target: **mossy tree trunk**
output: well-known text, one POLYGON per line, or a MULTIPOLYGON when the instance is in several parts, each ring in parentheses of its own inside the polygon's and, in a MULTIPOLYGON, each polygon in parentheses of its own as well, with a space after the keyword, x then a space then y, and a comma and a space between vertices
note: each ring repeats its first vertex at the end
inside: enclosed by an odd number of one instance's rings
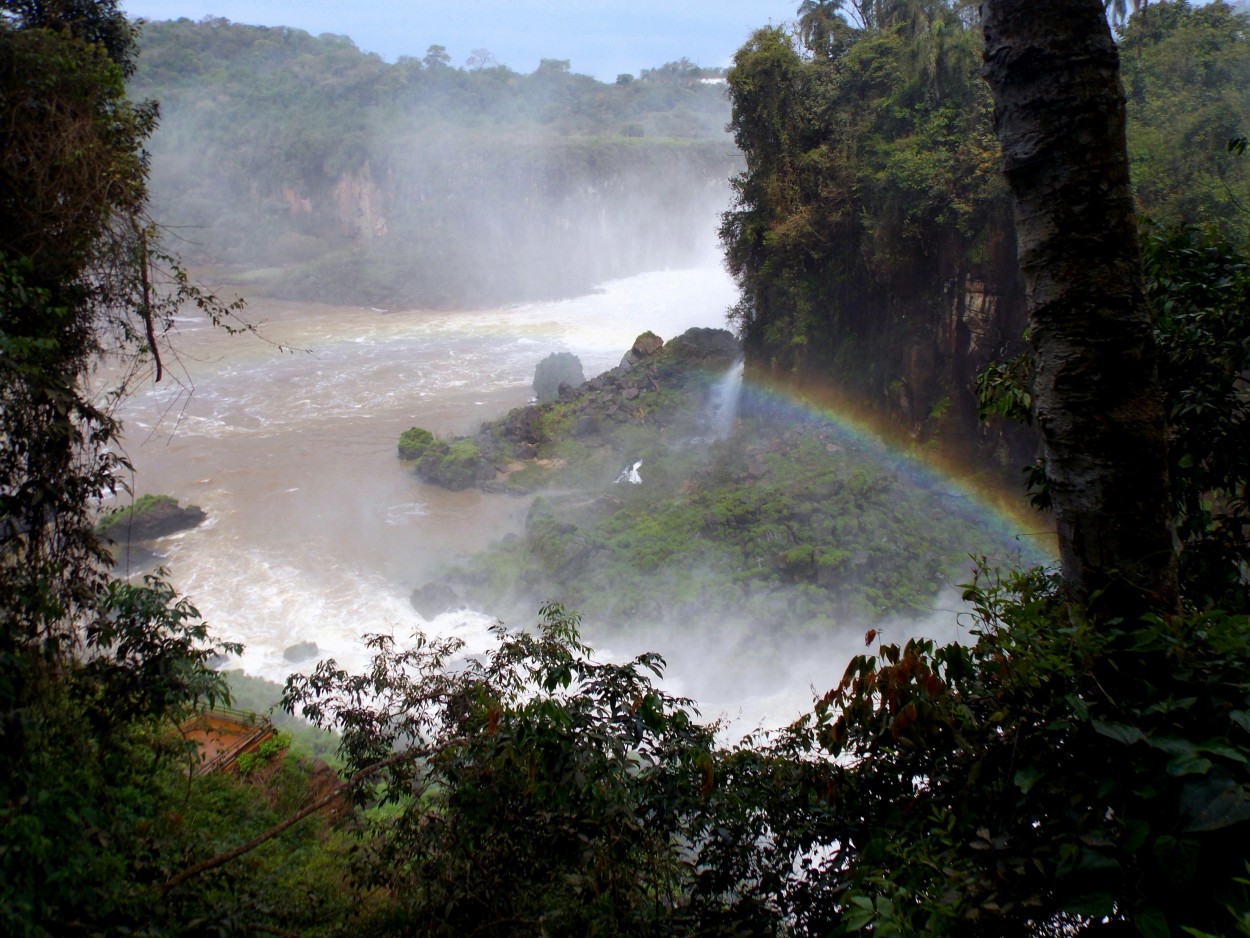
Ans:
POLYGON ((1124 95, 1120 84, 1118 55, 1099 0, 983 0, 984 70, 995 100, 995 130, 1003 148, 1004 171, 1014 197, 1020 266, 1025 282, 1036 365, 1035 410, 1044 437, 1047 468, 1058 525, 1063 581, 1073 601, 1085 603, 1101 592, 1097 610, 1131 618, 1148 609, 1171 609, 1176 603, 1177 583, 1168 491, 1165 414, 1152 341, 1150 309, 1144 293, 1125 143, 1124 95))

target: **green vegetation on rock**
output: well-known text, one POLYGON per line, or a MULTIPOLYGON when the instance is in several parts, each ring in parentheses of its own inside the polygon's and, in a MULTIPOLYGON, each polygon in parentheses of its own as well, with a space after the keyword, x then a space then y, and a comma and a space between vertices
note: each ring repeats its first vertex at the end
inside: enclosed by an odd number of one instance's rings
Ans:
POLYGON ((433 434, 421 428, 413 427, 400 434, 398 445, 398 454, 401 459, 410 460, 420 459, 428 451, 435 441, 433 434))
POLYGON ((109 512, 101 517, 96 526, 97 533, 107 532, 111 527, 137 516, 142 515, 159 507, 169 507, 178 506, 178 501, 171 496, 156 494, 146 494, 136 499, 131 505, 109 512))
POLYGON ((147 494, 138 498, 130 505, 107 513, 97 521, 95 530, 98 535, 113 541, 145 541, 197 526, 205 519, 205 512, 196 505, 181 506, 177 499, 167 495, 147 494))
MULTIPOLYGON (((477 481, 489 490, 539 494, 530 507, 523 538, 504 543, 443 576, 463 595, 510 618, 545 596, 560 596, 598 627, 669 618, 702 629, 723 621, 794 623, 819 630, 927 611, 941 590, 956 580, 970 553, 1019 556, 980 527, 982 519, 932 481, 919 485, 890 464, 883 444, 867 442, 778 402, 751 402, 727 439, 713 439, 717 390, 740 351, 728 332, 695 329, 664 344, 655 336, 641 337, 624 366, 599 376, 557 401, 521 407, 468 439, 445 444, 449 453, 461 447, 506 471, 477 481), (617 483, 623 468, 641 461, 642 484, 617 483)), ((450 456, 425 456, 441 473, 450 456)), ((419 471, 430 482, 439 478, 422 462, 419 471)), ((459 485, 468 473, 451 476, 459 485)))
POLYGON ((456 491, 465 489, 493 478, 495 470, 474 441, 459 440, 448 443, 437 440, 431 432, 414 426, 400 435, 398 450, 400 459, 417 461, 415 472, 422 480, 456 491))
POLYGON ((472 441, 463 440, 454 442, 427 455, 421 462, 420 471, 422 475, 452 490, 458 490, 466 488, 481 480, 484 473, 493 477, 493 469, 484 460, 481 452, 472 441))
POLYGON ((494 470, 475 443, 468 440, 458 440, 451 443, 435 442, 427 447, 417 466, 417 473, 423 480, 456 491, 468 488, 494 476, 494 470))

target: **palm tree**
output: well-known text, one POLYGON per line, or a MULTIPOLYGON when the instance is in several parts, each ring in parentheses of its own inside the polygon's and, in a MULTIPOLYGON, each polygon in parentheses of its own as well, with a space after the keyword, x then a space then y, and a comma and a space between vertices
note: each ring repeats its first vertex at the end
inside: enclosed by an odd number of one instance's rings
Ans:
POLYGON ((1145 10, 1149 0, 1104 0, 1104 9, 1110 22, 1118 26, 1124 24, 1129 17, 1145 10))
POLYGON ((817 59, 827 60, 833 57, 837 37, 846 25, 840 16, 843 0, 803 0, 798 9, 799 19, 799 38, 803 46, 817 59))
POLYGON ((948 89, 948 79, 954 79, 954 86, 959 84, 959 76, 975 74, 979 58, 980 38, 977 32, 965 25, 960 9, 953 5, 939 3, 913 6, 912 19, 905 25, 911 29, 909 55, 911 72, 930 87, 939 100, 948 89))

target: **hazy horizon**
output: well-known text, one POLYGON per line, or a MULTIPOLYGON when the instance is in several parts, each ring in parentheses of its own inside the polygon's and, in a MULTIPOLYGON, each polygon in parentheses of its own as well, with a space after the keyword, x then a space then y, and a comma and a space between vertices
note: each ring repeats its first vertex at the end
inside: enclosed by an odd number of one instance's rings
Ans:
POLYGON ((364 6, 342 0, 121 0, 127 16, 151 21, 219 17, 250 25, 293 27, 317 35, 328 33, 348 36, 360 49, 393 61, 402 56, 423 57, 430 45, 444 45, 454 66, 463 66, 476 50, 488 50, 497 62, 523 74, 533 71, 542 59, 570 60, 572 71, 610 82, 623 72, 637 76, 641 70, 686 58, 702 67, 728 67, 734 53, 756 28, 793 21, 798 0, 725 0, 716 4, 646 0, 510 0, 463 0, 453 5, 420 0, 385 0, 364 6))

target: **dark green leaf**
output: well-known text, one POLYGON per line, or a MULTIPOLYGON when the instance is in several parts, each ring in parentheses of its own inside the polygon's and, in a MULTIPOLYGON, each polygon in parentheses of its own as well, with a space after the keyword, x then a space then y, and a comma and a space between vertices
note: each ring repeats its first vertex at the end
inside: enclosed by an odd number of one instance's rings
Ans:
POLYGON ((1092 720, 1091 725, 1095 732, 1101 735, 1127 745, 1146 740, 1145 735, 1137 728, 1128 724, 1109 723, 1097 720, 1092 720))
POLYGON ((1200 832, 1217 830, 1250 821, 1250 797, 1243 786, 1227 778, 1210 777, 1187 782, 1183 787, 1180 798, 1180 812, 1185 824, 1182 829, 1186 832, 1200 832))

